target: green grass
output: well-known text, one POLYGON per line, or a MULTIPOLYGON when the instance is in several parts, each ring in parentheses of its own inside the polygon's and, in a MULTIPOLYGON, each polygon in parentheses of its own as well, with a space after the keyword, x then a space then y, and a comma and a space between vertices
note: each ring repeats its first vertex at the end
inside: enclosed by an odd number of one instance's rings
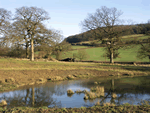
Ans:
POLYGON ((84 48, 88 48, 88 46, 72 46, 72 49, 77 49, 84 48))
POLYGON ((124 36, 122 39, 122 41, 130 41, 135 40, 146 39, 150 37, 150 36, 145 36, 141 34, 142 35, 134 35, 124 36))
MULTIPOLYGON (((136 45, 132 48, 128 49, 121 49, 119 50, 120 54, 120 56, 121 58, 114 59, 114 61, 122 61, 137 62, 149 62, 149 59, 147 58, 143 59, 139 59, 135 56, 137 56, 137 52, 140 47, 140 45, 136 45)), ((89 57, 87 60, 103 61, 105 61, 105 57, 102 57, 102 55, 103 55, 105 51, 104 52, 104 47, 97 47, 93 48, 85 48, 86 51, 89 57)), ((73 57, 73 53, 77 53, 79 51, 77 50, 72 50, 74 51, 64 52, 62 53, 61 58, 63 59, 69 57, 73 57)), ((106 58, 106 61, 108 61, 110 60, 106 58)))
MULTIPOLYGON (((102 57, 105 51, 104 52, 104 47, 94 47, 96 48, 85 46, 72 46, 73 49, 77 49, 75 50, 74 50, 66 52, 62 52, 61 57, 61 59, 64 59, 69 57, 73 57, 73 54, 78 52, 78 49, 85 49, 89 57, 87 57, 89 58, 84 60, 88 60, 103 61, 109 61, 109 59, 104 57, 102 57)), ((137 56, 137 52, 140 47, 140 45, 137 45, 132 48, 128 49, 121 49, 119 50, 120 54, 120 56, 121 58, 114 59, 114 61, 121 61, 121 62, 123 61, 128 62, 126 61, 131 62, 149 62, 149 61, 148 57, 144 59, 139 59, 135 56, 137 56)), ((135 39, 137 40, 142 39, 146 39, 150 36, 146 36, 142 34, 137 34, 135 35, 131 35, 123 36, 122 39, 123 41, 127 41, 131 40, 130 41, 135 39)), ((82 43, 90 43, 93 41, 86 41, 84 42, 79 42, 82 43)))
MULTIPOLYGON (((133 34, 135 35, 130 35, 122 36, 122 41, 130 41, 135 39, 139 40, 140 39, 147 39, 149 37, 150 37, 150 36, 145 36, 144 34, 133 34)), ((97 44, 102 42, 103 41, 95 40, 93 41, 89 41, 77 42, 80 44, 84 43, 88 43, 88 44, 93 42, 97 43, 97 44)))

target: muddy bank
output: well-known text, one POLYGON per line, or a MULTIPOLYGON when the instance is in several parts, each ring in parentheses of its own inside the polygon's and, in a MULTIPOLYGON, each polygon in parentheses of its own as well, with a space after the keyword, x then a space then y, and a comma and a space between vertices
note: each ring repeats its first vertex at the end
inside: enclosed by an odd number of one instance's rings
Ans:
POLYGON ((130 77, 142 75, 149 75, 145 73, 142 74, 138 73, 127 73, 123 72, 107 71, 98 70, 90 69, 75 69, 73 70, 1 70, 0 73, 0 92, 8 91, 10 90, 14 90, 25 86, 29 86, 34 85, 46 83, 48 81, 54 82, 55 81, 70 80, 77 79, 86 78, 86 79, 95 77, 110 76, 127 77, 127 76, 130 77))

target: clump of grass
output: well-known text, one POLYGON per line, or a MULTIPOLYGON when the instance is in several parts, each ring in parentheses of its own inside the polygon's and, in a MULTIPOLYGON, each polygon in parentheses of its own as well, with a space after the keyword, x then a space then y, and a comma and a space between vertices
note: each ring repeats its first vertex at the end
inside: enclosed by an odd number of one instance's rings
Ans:
POLYGON ((7 105, 7 104, 6 100, 1 100, 0 104, 0 108, 1 107, 5 108, 7 105))
POLYGON ((88 100, 88 96, 89 95, 85 94, 84 99, 87 100, 88 100))
POLYGON ((112 98, 117 98, 117 95, 114 93, 111 94, 112 98))
POLYGON ((67 94, 74 94, 74 93, 70 88, 68 91, 67 89, 67 94))
POLYGON ((36 82, 37 84, 44 83, 47 81, 43 78, 38 78, 36 82))
POLYGON ((89 91, 91 92, 87 92, 88 99, 93 99, 97 98, 97 95, 93 92, 89 91))
POLYGON ((99 86, 95 87, 92 87, 90 90, 93 92, 104 92, 104 86, 99 86))
POLYGON ((47 80, 50 81, 59 81, 64 80, 62 77, 58 76, 51 76, 53 77, 48 77, 47 80))
POLYGON ((77 93, 83 93, 87 94, 88 92, 86 89, 82 91, 79 89, 76 91, 74 92, 77 93))
POLYGON ((85 90, 82 91, 85 93, 89 92, 85 89, 85 90))
POLYGON ((99 82, 95 82, 93 83, 97 85, 98 83, 99 82))
POLYGON ((102 106, 116 106, 116 105, 112 103, 107 102, 102 104, 104 105, 102 106))
POLYGON ((80 89, 74 92, 78 93, 82 93, 83 91, 82 92, 80 89))
POLYGON ((103 92, 97 92, 96 94, 97 98, 102 97, 104 97, 105 93, 103 92))
POLYGON ((68 74, 67 79, 71 79, 69 80, 74 79, 74 76, 70 75, 69 75, 68 74))
POLYGON ((123 106, 132 106, 128 103, 123 103, 123 106))
POLYGON ((88 97, 88 99, 93 99, 98 98, 105 95, 104 91, 104 87, 102 86, 98 86, 96 87, 92 87, 90 92, 86 92, 86 93, 88 97))

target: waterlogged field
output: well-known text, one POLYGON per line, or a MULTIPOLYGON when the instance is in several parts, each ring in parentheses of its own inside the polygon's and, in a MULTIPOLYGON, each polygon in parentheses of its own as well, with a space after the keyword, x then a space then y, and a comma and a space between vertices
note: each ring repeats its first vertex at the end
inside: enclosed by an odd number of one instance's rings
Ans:
MULTIPOLYGON (((113 65, 100 63, 91 63, 69 62, 61 62, 41 61, 37 61, 31 62, 28 60, 8 58, 0 58, 0 96, 1 100, 5 98, 8 103, 8 109, 0 109, 0 111, 14 112, 17 113, 25 110, 25 112, 67 112, 86 112, 90 111, 95 112, 100 110, 105 111, 110 111, 123 110, 127 112, 126 104, 119 110, 117 106, 111 107, 111 106, 115 104, 110 104, 110 97, 112 93, 108 94, 111 87, 111 79, 114 78, 114 92, 116 88, 116 94, 118 100, 114 100, 121 103, 121 105, 125 102, 124 98, 119 100, 120 96, 124 95, 123 91, 129 92, 130 97, 131 95, 135 99, 133 90, 135 90, 139 87, 138 91, 139 93, 141 88, 144 93, 149 87, 149 81, 145 82, 145 80, 141 78, 131 79, 137 76, 146 76, 150 75, 150 65, 136 65, 138 66, 130 65, 121 65, 117 64, 113 65), (104 103, 109 103, 102 106, 99 106, 101 99, 96 97, 104 94, 99 93, 96 95, 91 92, 87 93, 88 98, 92 98, 97 100, 84 100, 85 93, 75 93, 71 96, 72 95, 67 95, 67 90, 70 89, 74 91, 74 92, 80 89, 82 91, 86 89, 89 91, 94 91, 97 86, 104 87, 105 95, 109 94, 109 95, 104 103), (69 103, 76 100, 80 101, 82 102, 74 102, 75 105, 72 105, 69 103), (79 83, 80 79, 87 81, 85 82, 80 82, 79 83), (11 108, 14 104, 16 108, 11 108), (55 108, 48 109, 48 107, 53 107, 55 108), (73 80, 79 80, 79 81, 73 82, 73 80), (91 107, 96 104, 97 102, 97 106, 91 107), (66 107, 72 107, 71 109, 66 107), (108 105, 109 107, 104 107, 108 105), (59 107, 64 107, 60 109, 59 107), (93 87, 93 90, 90 89, 93 87), (31 108, 26 107, 30 106, 31 108), (78 107, 80 108, 73 108, 78 107)), ((146 102, 146 107, 139 106, 132 108, 132 106, 128 106, 134 111, 142 110, 147 112, 149 107, 146 102)), ((138 105, 136 104, 141 101, 134 100, 132 104, 138 105)), ((145 97, 150 97, 147 93, 145 97)), ((126 94, 125 97, 129 97, 126 94)), ((138 93, 136 96, 140 94, 138 93)), ((137 97, 141 99, 141 97, 137 97)))
POLYGON ((123 78, 113 77, 105 77, 89 79, 64 81, 56 82, 48 82, 45 84, 38 86, 28 87, 13 91, 1 93, 0 98, 1 100, 4 99, 6 100, 8 104, 7 107, 8 111, 10 110, 18 112, 19 111, 30 111, 34 110, 34 112, 42 112, 46 111, 53 112, 65 112, 69 111, 71 112, 75 111, 78 112, 80 111, 85 112, 94 110, 96 113, 96 111, 107 112, 120 112, 124 111, 129 112, 141 111, 142 112, 146 111, 150 111, 149 107, 150 99, 150 94, 149 90, 150 86, 149 76, 144 77, 123 78), (24 108, 25 107, 29 106, 27 107, 33 107, 32 110, 24 108), (98 91, 99 93, 101 92, 100 96, 97 97, 98 91), (73 93, 68 93, 69 90, 73 91, 71 92, 73 93), (135 108, 132 108, 132 104, 133 105, 137 105, 133 107, 135 108), (114 82, 114 84, 112 87, 112 82, 114 82), (143 107, 138 105, 141 105, 144 104, 143 107), (131 108, 133 109, 127 109, 127 108, 131 108), (87 98, 84 97, 87 95, 87 98), (113 87, 113 92, 112 90, 113 87), (121 107, 116 107, 119 106, 121 107))

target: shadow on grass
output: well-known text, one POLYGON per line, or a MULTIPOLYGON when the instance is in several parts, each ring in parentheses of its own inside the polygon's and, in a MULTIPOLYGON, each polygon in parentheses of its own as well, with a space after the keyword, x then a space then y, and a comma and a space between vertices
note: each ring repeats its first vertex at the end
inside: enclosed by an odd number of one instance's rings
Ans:
POLYGON ((148 72, 149 71, 150 73, 150 67, 144 66, 128 66, 114 65, 101 65, 104 66, 115 68, 124 69, 131 71, 139 71, 148 72))
POLYGON ((150 67, 142 66, 122 66, 122 69, 125 69, 131 71, 144 71, 142 72, 149 71, 150 73, 150 67))

